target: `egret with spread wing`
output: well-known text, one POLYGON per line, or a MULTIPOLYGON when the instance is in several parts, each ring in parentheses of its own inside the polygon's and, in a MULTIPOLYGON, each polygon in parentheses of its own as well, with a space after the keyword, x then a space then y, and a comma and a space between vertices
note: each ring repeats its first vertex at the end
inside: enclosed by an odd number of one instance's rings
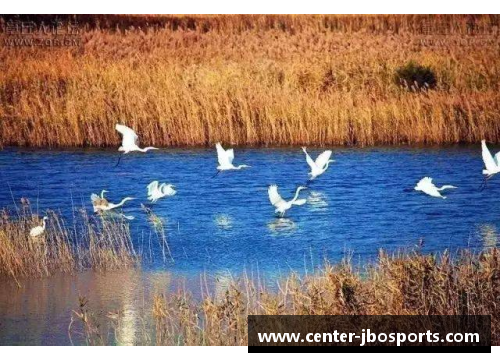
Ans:
POLYGON ((104 194, 108 192, 107 190, 102 190, 100 196, 96 195, 98 194, 93 194, 91 195, 91 199, 93 207, 93 211, 96 212, 97 212, 102 208, 108 206, 109 203, 108 202, 104 196, 104 194))
POLYGON ((487 147, 485 140, 482 140, 482 155, 483 161, 485 165, 485 169, 483 171, 483 175, 485 175, 485 179, 481 187, 481 190, 485 188, 488 180, 496 174, 500 172, 500 152, 496 153, 494 157, 487 147))
MULTIPOLYGON (((124 125, 116 124, 115 128, 122 136, 122 144, 117 151, 123 152, 124 155, 130 152, 142 152, 144 153, 150 150, 156 150, 159 148, 151 147, 140 148, 138 144, 138 137, 134 130, 124 125)), ((117 164, 118 165, 120 158, 117 164)))
POLYGON ((285 201, 279 194, 277 185, 271 185, 268 189, 268 193, 269 199, 271 203, 275 208, 275 213, 279 213, 282 218, 286 211, 290 209, 292 206, 297 205, 297 206, 304 205, 307 201, 304 199, 298 199, 299 194, 301 190, 306 189, 306 187, 300 186, 297 189, 295 195, 293 199, 289 201, 285 201))
POLYGON ((217 156, 219 165, 217 166, 217 170, 218 170, 217 174, 222 171, 234 170, 238 170, 251 167, 252 166, 245 165, 233 166, 234 156, 234 150, 232 149, 224 150, 220 143, 216 143, 217 156))
POLYGON ((415 188, 416 191, 420 191, 430 196, 440 198, 446 199, 446 196, 442 196, 440 192, 441 191, 448 189, 454 189, 457 187, 450 185, 445 185, 441 187, 438 188, 438 187, 434 185, 432 178, 428 177, 423 177, 417 184, 415 188))
POLYGON ((306 147, 301 147, 306 156, 306 160, 311 169, 310 176, 310 181, 314 179, 325 172, 328 168, 329 164, 335 160, 330 160, 331 155, 333 151, 329 150, 323 152, 317 157, 315 161, 311 158, 306 149, 306 147))
POLYGON ((147 186, 148 194, 148 200, 149 200, 154 203, 161 198, 169 196, 173 196, 176 194, 176 190, 175 190, 173 185, 169 184, 163 183, 160 185, 158 181, 153 181, 147 186))
POLYGON ((100 212, 107 211, 118 208, 122 206, 128 201, 135 199, 130 197, 125 197, 121 202, 117 204, 111 203, 106 199, 105 200, 104 195, 105 189, 104 192, 101 192, 101 196, 96 195, 98 194, 93 194, 91 195, 91 199, 94 211, 95 213, 100 212))

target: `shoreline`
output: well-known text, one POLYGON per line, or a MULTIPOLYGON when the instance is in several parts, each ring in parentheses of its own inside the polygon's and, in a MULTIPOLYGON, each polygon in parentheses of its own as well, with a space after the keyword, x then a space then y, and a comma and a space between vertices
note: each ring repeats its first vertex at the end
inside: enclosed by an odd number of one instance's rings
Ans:
MULTIPOLYGON (((78 344, 99 345, 247 345, 247 315, 481 315, 488 314, 492 316, 492 345, 500 345, 500 314, 495 302, 500 285, 500 252, 496 247, 478 254, 464 253, 454 258, 445 252, 439 256, 423 255, 415 252, 406 256, 392 257, 381 251, 379 261, 366 268, 363 274, 353 269, 349 261, 333 264, 326 263, 308 275, 289 274, 275 281, 275 288, 268 288, 266 283, 244 276, 219 278, 202 274, 190 287, 166 270, 154 277, 136 270, 124 270, 98 274, 92 272, 76 276, 77 284, 68 291, 69 283, 65 277, 58 276, 51 281, 34 279, 29 285, 42 284, 45 291, 36 294, 45 297, 38 302, 30 301, 26 307, 42 305, 47 310, 37 307, 36 320, 51 324, 51 315, 65 312, 58 318, 56 334, 52 328, 51 336, 57 341, 68 337, 68 331, 78 344), (49 301, 57 297, 57 310, 49 301), (56 281, 61 287, 53 288, 56 281)), ((19 298, 28 290, 20 290, 11 297, 19 298)))

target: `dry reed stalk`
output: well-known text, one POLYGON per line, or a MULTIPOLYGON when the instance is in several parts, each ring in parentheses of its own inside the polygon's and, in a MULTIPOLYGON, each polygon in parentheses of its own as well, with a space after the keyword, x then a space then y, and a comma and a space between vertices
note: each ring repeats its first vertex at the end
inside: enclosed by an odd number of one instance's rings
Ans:
POLYGON ((113 126, 118 120, 136 128, 144 143, 160 146, 204 146, 220 141, 237 145, 307 145, 447 144, 461 142, 473 143, 485 138, 492 142, 500 141, 499 63, 497 35, 489 32, 499 21, 499 16, 237 16, 81 17, 83 49, 1 48, 0 53, 0 144, 40 146, 117 146, 120 140, 113 126), (428 66, 436 73, 438 88, 425 92, 411 92, 394 82, 395 70, 410 60, 428 66), (445 30, 449 35, 425 34, 425 29, 445 30))
POLYGON ((97 271, 110 270, 131 267, 139 264, 140 259, 133 247, 128 226, 124 221, 108 220, 100 220, 89 217, 84 210, 80 214, 81 218, 76 221, 81 225, 81 229, 72 229, 67 227, 60 215, 49 211, 46 231, 40 236, 35 238, 29 236, 30 229, 41 224, 41 218, 31 212, 30 206, 27 202, 21 208, 18 215, 12 216, 5 210, 1 212, 0 225, 0 276, 11 278, 19 284, 19 279, 31 277, 43 277, 58 273, 71 273, 87 269, 92 269, 97 271))

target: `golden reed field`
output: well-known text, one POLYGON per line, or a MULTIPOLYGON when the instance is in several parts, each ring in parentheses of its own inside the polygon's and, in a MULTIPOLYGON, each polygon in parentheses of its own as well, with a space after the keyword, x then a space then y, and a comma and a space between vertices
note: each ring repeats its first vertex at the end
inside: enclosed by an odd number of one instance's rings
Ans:
POLYGON ((299 16, 230 15, 226 16, 81 16, 76 18, 80 28, 81 45, 61 47, 5 47, 5 34, 1 33, 0 62, 0 144, 44 147, 93 146, 117 146, 120 140, 113 124, 119 121, 135 128, 144 144, 159 146, 207 146, 219 141, 235 145, 353 145, 360 146, 381 145, 474 143, 484 138, 491 142, 500 142, 500 97, 499 16, 435 15, 326 16, 312 15, 299 16), (436 80, 434 88, 419 88, 396 77, 397 70, 412 61, 431 70, 436 80))

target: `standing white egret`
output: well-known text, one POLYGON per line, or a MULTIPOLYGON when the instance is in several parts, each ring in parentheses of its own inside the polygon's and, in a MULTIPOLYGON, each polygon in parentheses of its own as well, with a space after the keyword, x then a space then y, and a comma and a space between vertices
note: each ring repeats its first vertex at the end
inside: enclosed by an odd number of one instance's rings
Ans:
POLYGON ((500 172, 500 152, 496 153, 495 156, 492 155, 487 146, 485 140, 481 140, 482 148, 482 155, 483 161, 485 165, 485 169, 483 171, 483 175, 485 175, 485 179, 481 187, 483 190, 488 180, 496 174, 500 172))
MULTIPOLYGON (((144 153, 150 150, 156 150, 159 148, 151 147, 140 148, 138 144, 138 136, 134 130, 124 125, 116 124, 115 128, 118 132, 122 134, 122 144, 117 151, 123 152, 124 155, 130 152, 142 152, 144 153)), ((117 166, 121 158, 121 154, 117 164, 117 166)))
POLYGON ((48 220, 48 218, 46 215, 42 220, 42 225, 34 227, 30 230, 30 236, 34 238, 35 238, 43 234, 45 230, 46 226, 46 220, 48 220))
POLYGON ((294 205, 300 206, 306 203, 306 199, 298 199, 299 194, 301 190, 306 189, 306 187, 300 186, 297 189, 295 195, 293 199, 289 201, 285 201, 279 194, 277 185, 271 185, 268 189, 268 193, 269 199, 271 203, 275 208, 275 213, 279 213, 282 218, 286 211, 290 209, 294 205))
POLYGON ((175 190, 173 185, 169 184, 163 183, 160 185, 158 181, 153 181, 147 186, 148 194, 148 200, 149 200, 154 203, 159 199, 168 196, 173 196, 176 194, 176 190, 175 190))
POLYGON ((323 152, 317 157, 315 161, 311 158, 306 149, 306 147, 301 147, 306 156, 306 160, 311 169, 310 176, 310 180, 314 180, 318 176, 324 173, 327 169, 330 163, 335 161, 330 159, 333 151, 329 150, 323 152))
POLYGON ((222 171, 234 170, 238 170, 251 167, 252 166, 245 165, 233 166, 234 154, 234 150, 232 149, 224 150, 220 143, 217 143, 216 146, 218 160, 219 166, 216 167, 218 171, 216 175, 222 171))
MULTIPOLYGON (((94 212, 107 211, 123 206, 127 201, 134 200, 134 198, 129 197, 125 197, 121 202, 117 204, 111 203, 103 197, 100 197, 96 194, 92 194, 91 197, 92 204, 93 206, 94 212)), ((103 196, 103 193, 101 193, 101 196, 103 196)))
POLYGON ((416 191, 420 191, 430 196, 440 198, 446 199, 446 197, 441 195, 440 191, 442 191, 448 189, 454 189, 457 187, 450 185, 445 185, 439 188, 435 186, 432 180, 432 178, 428 177, 423 177, 417 184, 415 188, 416 191))

